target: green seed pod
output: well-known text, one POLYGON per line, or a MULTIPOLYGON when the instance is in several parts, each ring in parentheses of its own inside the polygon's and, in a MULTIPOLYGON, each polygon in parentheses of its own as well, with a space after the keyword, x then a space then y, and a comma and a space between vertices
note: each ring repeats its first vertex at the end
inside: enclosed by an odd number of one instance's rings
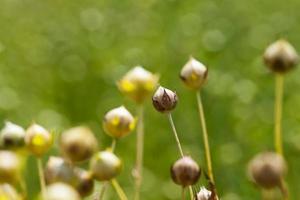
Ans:
POLYGON ((63 182, 72 185, 76 185, 77 183, 77 177, 73 169, 74 168, 70 163, 66 162, 63 158, 52 156, 51 156, 48 161, 44 170, 46 182, 47 184, 51 184, 57 182, 63 182))
POLYGON ((94 187, 94 182, 93 177, 91 173, 85 170, 79 168, 75 168, 74 170, 77 178, 77 182, 76 186, 75 186, 77 190, 81 196, 81 197, 85 197, 90 195, 93 191, 94 187))
POLYGON ((4 127, 1 131, 0 136, 0 147, 4 149, 11 150, 16 150, 25 147, 25 131, 22 127, 17 125, 10 122, 5 122, 5 126, 4 127))
POLYGON ((17 183, 17 182, 19 178, 21 167, 21 163, 19 157, 14 153, 10 151, 0 151, 0 183, 8 183, 13 184, 17 183))
POLYGON ((98 145, 97 140, 94 135, 92 131, 88 128, 86 127, 81 126, 73 128, 72 128, 62 133, 60 140, 60 147, 63 154, 67 158, 71 161, 75 163, 76 162, 81 162, 86 160, 90 158, 96 150, 98 145))
POLYGON ((69 184, 61 183, 54 183, 46 187, 46 196, 47 200, 81 200, 81 198, 79 194, 73 187, 68 185, 69 184))
POLYGON ((188 156, 184 156, 184 157, 178 160, 172 165, 171 170, 171 176, 173 180, 175 183, 184 187, 188 186, 193 185, 197 182, 201 174, 201 171, 198 165, 192 158, 188 156))
POLYGON ((265 152, 257 155, 250 161, 248 168, 248 172, 251 180, 260 186, 267 189, 274 188, 281 185, 281 180, 285 174, 287 170, 287 167, 285 162, 282 156, 276 153, 272 152, 265 152))
POLYGON ((178 99, 176 93, 168 89, 161 87, 159 87, 155 93, 152 98, 152 102, 155 109, 160 112, 165 113, 172 111, 176 106, 178 99))
POLYGON ((157 85, 159 79, 157 75, 155 75, 148 71, 143 68, 144 67, 137 66, 131 70, 127 73, 125 75, 117 84, 120 91, 124 94, 132 99, 138 103, 143 103, 148 97, 155 89, 157 85))
POLYGON ((113 109, 106 113, 103 122, 103 127, 106 133, 110 136, 114 138, 120 138, 126 136, 135 128, 136 122, 136 121, 129 111, 123 106, 113 109))
POLYGON ((285 40, 281 39, 273 43, 265 50, 264 57, 265 64, 274 72, 279 73, 284 73, 290 71, 294 66, 298 64, 299 60, 299 56, 294 48, 290 43, 285 40))
POLYGON ((109 151, 102 151, 97 153, 96 153, 91 160, 90 169, 92 173, 94 178, 99 181, 106 181, 110 180, 115 177, 121 172, 122 166, 121 160, 113 153, 109 151))
POLYGON ((25 143, 29 151, 34 155, 38 157, 42 156, 44 154, 51 148, 53 140, 52 134, 47 131, 46 129, 41 126, 37 124, 33 124, 26 130, 25 139, 25 143))
POLYGON ((20 195, 17 193, 16 189, 9 184, 4 183, 6 184, 1 184, 0 187, 0 200, 20 200, 22 199, 20 195))
POLYGON ((192 89, 198 90, 199 89, 206 83, 207 79, 208 71, 206 67, 200 62, 192 57, 191 57, 189 61, 185 64, 181 71, 180 76, 181 80, 183 81, 186 86, 192 89))

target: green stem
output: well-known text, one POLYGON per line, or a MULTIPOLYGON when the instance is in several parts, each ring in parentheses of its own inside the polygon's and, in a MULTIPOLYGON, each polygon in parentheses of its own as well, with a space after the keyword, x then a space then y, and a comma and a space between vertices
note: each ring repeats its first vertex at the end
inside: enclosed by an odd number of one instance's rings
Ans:
POLYGON ((122 200, 128 200, 128 199, 126 195, 123 190, 119 184, 116 179, 112 179, 111 182, 111 183, 115 190, 118 195, 119 199, 122 200))
POLYGON ((140 198, 140 190, 142 182, 142 175, 143 163, 144 135, 144 118, 143 120, 144 114, 144 110, 143 105, 139 105, 138 110, 138 115, 137 134, 136 154, 136 167, 134 172, 135 184, 135 193, 134 198, 135 200, 139 200, 140 198))
POLYGON ((44 174, 43 169, 42 163, 42 159, 41 158, 37 158, 37 162, 39 174, 40 183, 41 191, 43 199, 44 200, 46 200, 47 199, 46 194, 46 186, 44 174))
POLYGON ((209 177, 212 182, 213 183, 214 183, 214 179, 212 167, 211 156, 209 143, 207 130, 206 123, 203 106, 201 98, 200 91, 198 91, 197 94, 197 99, 198 107, 200 118, 202 129, 204 145, 205 152, 207 164, 208 174, 209 177))
POLYGON ((276 78, 275 85, 275 115, 274 119, 275 129, 274 135, 275 133, 275 142, 274 140, 276 152, 281 155, 283 155, 282 138, 281 130, 282 128, 281 119, 282 121, 282 108, 283 90, 284 80, 284 76, 280 74, 276 74, 275 80, 276 78))
POLYGON ((186 188, 182 187, 182 200, 185 200, 185 189, 186 188))

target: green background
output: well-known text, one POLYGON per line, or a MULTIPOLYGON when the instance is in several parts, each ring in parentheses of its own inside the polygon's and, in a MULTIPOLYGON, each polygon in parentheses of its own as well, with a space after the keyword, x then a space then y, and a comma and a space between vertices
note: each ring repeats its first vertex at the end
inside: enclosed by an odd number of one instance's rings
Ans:
MULTIPOLYGON (((273 117, 274 77, 263 64, 262 55, 266 46, 280 37, 288 39, 296 49, 300 49, 299 0, 273 1, 253 0, 249 1, 235 0, 87 0, 0 0, 0 117, 2 126, 5 119, 28 127, 33 120, 58 133, 67 128, 81 124, 90 126, 98 137, 102 150, 110 144, 110 138, 105 135, 101 127, 101 121, 106 111, 123 104, 135 114, 135 104, 120 94, 115 83, 125 73, 134 66, 141 65, 153 72, 160 74, 160 83, 164 86, 177 91, 179 98, 179 103, 173 115, 184 150, 205 167, 202 139, 195 94, 184 87, 178 77, 181 68, 188 59, 191 54, 209 67, 209 79, 202 93, 211 145, 213 165, 217 188, 223 200, 251 200, 260 198, 260 190, 248 181, 246 173, 247 164, 251 157, 261 151, 273 149, 273 117)), ((180 187, 172 183, 169 176, 169 167, 179 156, 171 130, 166 117, 154 110, 149 99, 146 104, 145 129, 145 164, 142 200, 180 199, 180 187)), ((300 87, 299 68, 286 75, 283 120, 283 133, 285 153, 289 166, 288 182, 290 186, 291 200, 300 196, 299 171, 300 137, 299 130, 300 87)), ((119 179, 130 199, 132 199, 133 183, 131 172, 135 158, 135 132, 120 141, 117 146, 117 154, 123 159, 125 167, 119 179)), ((26 174, 30 199, 34 198, 39 190, 36 167, 34 158, 30 157, 26 174)), ((110 188, 107 199, 117 199, 110 188)), ((50 153, 57 153, 56 149, 50 153)))

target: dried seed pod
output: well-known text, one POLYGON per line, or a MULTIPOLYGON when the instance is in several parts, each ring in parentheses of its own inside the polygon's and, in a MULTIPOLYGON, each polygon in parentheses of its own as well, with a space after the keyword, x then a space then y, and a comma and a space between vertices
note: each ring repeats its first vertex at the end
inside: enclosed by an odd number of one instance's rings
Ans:
POLYGON ((201 187, 200 190, 196 195, 196 200, 210 200, 212 194, 213 193, 205 188, 206 187, 201 187))
POLYGON ((25 146, 25 131, 22 127, 15 124, 7 121, 5 124, 4 128, 1 130, 0 137, 0 147, 4 149, 14 150, 22 148, 25 146))
POLYGON ((81 200, 81 198, 79 194, 73 187, 68 185, 69 184, 61 183, 54 183, 46 187, 46 196, 47 200, 81 200))
POLYGON ((184 156, 184 157, 178 160, 172 165, 171 170, 171 176, 173 180, 175 183, 184 187, 191 185, 194 185, 198 180, 200 176, 201 172, 201 171, 198 165, 192 158, 188 156, 184 156))
POLYGON ((136 121, 129 111, 123 106, 117 108, 115 108, 106 113, 103 122, 103 127, 106 133, 110 136, 114 138, 119 138, 123 137, 127 135, 135 128, 136 122, 136 121))
POLYGON ((148 71, 143 68, 144 67, 137 66, 125 74, 125 75, 117 84, 120 91, 124 94, 132 99, 138 103, 141 103, 145 101, 149 95, 153 92, 157 85, 159 79, 157 75, 155 75, 148 71))
POLYGON ((48 161, 45 168, 44 172, 46 181, 47 184, 51 184, 57 182, 63 182, 71 185, 75 185, 77 182, 77 177, 73 169, 73 167, 70 163, 66 162, 63 158, 59 157, 51 156, 48 161))
POLYGON ((168 89, 161 87, 159 87, 155 93, 152 98, 152 102, 155 109, 160 112, 164 113, 172 111, 176 106, 178 99, 176 93, 168 89))
POLYGON ((37 124, 33 124, 26 130, 25 137, 25 143, 30 152, 36 156, 40 157, 41 156, 47 152, 51 147, 53 140, 51 133, 49 133, 46 129, 41 126, 37 124))
POLYGON ((6 184, 1 184, 0 187, 0 199, 3 200, 20 200, 22 199, 20 195, 19 195, 14 187, 9 184, 5 183, 6 184))
POLYGON ((75 187, 81 196, 81 197, 85 197, 90 195, 93 191, 94 187, 94 182, 93 177, 91 173, 85 170, 79 168, 75 168, 74 171, 76 175, 77 179, 77 183, 75 187))
POLYGON ((90 169, 92 173, 94 178, 99 181, 106 181, 110 180, 115 177, 121 172, 122 166, 121 160, 113 153, 109 151, 102 151, 97 153, 96 153, 91 160, 90 169))
POLYGON ((207 79, 208 71, 206 67, 200 62, 192 57, 191 57, 188 62, 184 65, 181 71, 180 76, 181 80, 185 83, 186 86, 192 89, 198 90, 199 89, 204 85, 207 79))
POLYGON ((276 153, 272 152, 265 152, 257 155, 250 161, 248 168, 248 172, 252 181, 264 188, 268 189, 273 188, 277 186, 280 186, 281 182, 281 180, 286 172, 287 167, 283 157, 276 153))
POLYGON ((86 160, 90 158, 97 149, 97 140, 94 135, 92 131, 88 128, 86 127, 81 126, 73 128, 72 128, 62 133, 60 140, 60 147, 64 156, 73 162, 81 162, 86 160))
POLYGON ((265 50, 264 57, 265 64, 274 72, 280 73, 284 73, 289 71, 290 70, 297 64, 298 64, 299 58, 298 54, 294 48, 290 43, 285 40, 281 39, 273 43, 265 50))
POLYGON ((19 178, 21 167, 21 163, 19 157, 14 153, 13 152, 4 150, 5 151, 0 151, 0 183, 8 183, 13 184, 17 183, 17 182, 19 178))

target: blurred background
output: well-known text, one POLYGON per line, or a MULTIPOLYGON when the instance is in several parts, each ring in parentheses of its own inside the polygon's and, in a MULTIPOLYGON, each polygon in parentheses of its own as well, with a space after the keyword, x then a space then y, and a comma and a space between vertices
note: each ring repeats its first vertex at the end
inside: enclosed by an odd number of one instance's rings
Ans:
MULTIPOLYGON (((53 0, 0 0, 0 119, 2 128, 5 119, 27 127, 34 121, 43 125, 58 134, 64 129, 81 124, 90 126, 98 137, 102 150, 112 142, 103 132, 101 122, 106 111, 123 104, 134 114, 136 104, 121 95, 114 83, 133 66, 140 65, 153 72, 160 74, 162 86, 178 91, 179 103, 173 115, 185 151, 192 156, 205 168, 202 137, 197 108, 195 93, 185 88, 177 76, 191 54, 209 67, 209 79, 202 93, 211 145, 213 165, 217 188, 223 200, 251 200, 260 198, 260 191, 247 179, 246 170, 248 161, 257 153, 266 150, 273 150, 273 117, 274 77, 262 63, 262 53, 268 44, 282 37, 287 39, 300 51, 299 0, 278 1, 199 0, 87 0, 83 1, 53 0)), ((169 177, 169 166, 179 157, 173 136, 166 117, 153 109, 150 100, 146 103, 145 146, 145 160, 144 179, 142 191, 143 200, 157 200, 180 199, 180 187, 174 184, 169 177)), ((286 75, 283 118, 283 133, 285 153, 289 166, 288 180, 292 200, 300 196, 299 172, 300 166, 300 119, 299 68, 286 75)), ((116 153, 123 159, 125 167, 118 179, 131 200, 134 181, 131 174, 135 158, 135 132, 118 142, 116 153)), ((31 199, 35 198, 39 190, 35 158, 29 157, 25 174, 31 199)), ((107 194, 107 199, 117 199, 111 188, 107 194)), ((49 154, 58 153, 55 147, 49 154)))

